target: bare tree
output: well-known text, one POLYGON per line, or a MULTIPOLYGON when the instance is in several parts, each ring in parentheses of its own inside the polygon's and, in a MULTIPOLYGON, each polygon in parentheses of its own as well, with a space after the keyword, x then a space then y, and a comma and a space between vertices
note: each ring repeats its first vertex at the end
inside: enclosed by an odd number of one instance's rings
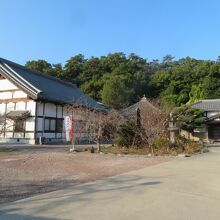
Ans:
POLYGON ((20 121, 24 121, 30 116, 30 112, 28 111, 12 111, 7 113, 1 114, 0 115, 0 136, 2 136, 2 134, 6 132, 12 128, 14 128, 16 122, 20 121), (19 114, 16 114, 16 112, 19 112, 19 114), (13 112, 13 114, 9 114, 12 112, 13 112))
POLYGON ((124 118, 122 116, 118 111, 114 110, 109 110, 106 114, 101 116, 99 119, 98 127, 97 144, 98 151, 100 151, 100 141, 104 139, 110 141, 111 141, 114 139, 117 128, 124 122, 124 118))
POLYGON ((153 141, 154 143, 155 138, 163 134, 167 131, 167 129, 169 118, 166 111, 162 111, 158 109, 153 110, 152 108, 150 111, 145 110, 147 111, 142 112, 141 123, 141 127, 143 131, 143 138, 145 138, 147 143, 149 146, 151 150, 151 153, 154 154, 153 141))
POLYGON ((129 114, 132 116, 129 119, 136 121, 136 128, 133 143, 140 143, 140 141, 142 145, 148 145, 150 149, 152 154, 154 154, 153 141, 154 143, 155 138, 162 134, 164 134, 167 130, 169 119, 170 108, 168 108, 160 109, 158 100, 149 101, 144 97, 139 103, 135 105, 136 109, 136 110, 135 114, 129 114), (137 137, 138 141, 136 139, 137 137))
POLYGON ((6 123, 5 116, 6 115, 2 114, 0 116, 0 136, 1 136, 3 132, 4 134, 5 128, 5 123, 6 125, 5 121, 6 123))
POLYGON ((98 152, 100 152, 100 146, 102 141, 108 141, 112 140, 115 132, 118 125, 122 120, 123 118, 117 111, 113 110, 102 110, 98 108, 90 108, 85 105, 83 106, 69 105, 67 106, 66 106, 68 113, 73 115, 72 126, 73 131, 74 135, 73 136, 73 140, 72 144, 73 146, 77 143, 79 143, 86 139, 89 143, 96 143, 98 152))

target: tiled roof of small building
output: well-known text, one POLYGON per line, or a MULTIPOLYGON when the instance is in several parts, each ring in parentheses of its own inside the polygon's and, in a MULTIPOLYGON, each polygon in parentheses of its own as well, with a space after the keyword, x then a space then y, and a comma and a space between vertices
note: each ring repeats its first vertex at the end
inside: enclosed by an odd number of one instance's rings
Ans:
POLYGON ((155 110, 158 111, 160 110, 158 109, 149 102, 146 97, 142 97, 144 98, 141 98, 141 100, 133 105, 130 106, 122 110, 121 111, 122 115, 124 115, 126 117, 133 117, 137 115, 137 110, 139 107, 140 112, 146 112, 148 109, 149 111, 153 109, 155 112, 155 110))
POLYGON ((39 72, 31 70, 23 66, 7 60, 0 58, 0 73, 19 88, 28 94, 28 96, 34 100, 39 100, 53 102, 63 104, 72 104, 81 106, 85 106, 89 108, 104 110, 104 106, 85 94, 79 89, 78 89, 76 85, 63 81, 54 77, 49 76, 39 72))
POLYGON ((206 100, 202 100, 194 103, 190 106, 197 108, 203 109, 205 111, 220 111, 220 99, 208 99, 206 100))

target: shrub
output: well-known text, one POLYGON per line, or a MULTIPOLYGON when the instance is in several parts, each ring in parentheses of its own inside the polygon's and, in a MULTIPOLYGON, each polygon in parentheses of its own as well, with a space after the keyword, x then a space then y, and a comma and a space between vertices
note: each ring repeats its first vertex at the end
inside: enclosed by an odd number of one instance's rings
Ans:
POLYGON ((200 153, 202 152, 202 148, 201 144, 198 143, 198 142, 187 140, 185 144, 184 145, 184 152, 188 154, 200 153))
POLYGON ((163 154, 167 154, 168 152, 169 147, 170 147, 169 143, 169 139, 168 139, 167 135, 161 135, 157 137, 153 142, 153 146, 155 150, 155 153, 160 155, 163 154))
POLYGON ((160 155, 177 155, 181 153, 192 154, 201 152, 202 148, 202 146, 197 142, 191 141, 187 139, 181 137, 177 137, 176 139, 176 143, 171 145, 168 136, 169 135, 164 134, 159 136, 154 140, 153 144, 155 150, 155 154, 160 155))
POLYGON ((141 135, 141 131, 140 128, 137 127, 134 121, 127 121, 119 127, 116 132, 116 136, 115 141, 116 145, 124 147, 130 147, 137 146, 135 147, 143 146, 141 135))

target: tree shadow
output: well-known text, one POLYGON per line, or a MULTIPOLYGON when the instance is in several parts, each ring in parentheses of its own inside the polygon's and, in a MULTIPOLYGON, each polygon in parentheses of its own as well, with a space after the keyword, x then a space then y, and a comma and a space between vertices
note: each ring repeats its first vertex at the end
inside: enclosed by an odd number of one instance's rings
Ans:
MULTIPOLYGON (((54 218, 53 216, 53 218, 43 217, 36 217, 31 215, 27 215, 15 214, 3 212, 0 211, 0 219, 3 220, 56 220, 56 219, 58 220, 58 218, 54 218)), ((9 210, 12 212, 16 212, 16 209, 12 210, 14 209, 9 210)), ((74 220, 73 217, 72 220, 74 220)), ((64 218, 63 220, 65 220, 64 218)))
MULTIPOLYGON (((137 175, 122 175, 118 176, 112 177, 97 181, 79 185, 74 187, 71 187, 66 189, 44 194, 27 199, 19 201, 9 204, 1 209, 0 213, 3 213, 3 216, 11 213, 15 208, 18 209, 14 212, 19 214, 19 210, 24 210, 28 209, 28 212, 34 211, 35 213, 39 213, 46 212, 49 210, 67 206, 70 204, 74 204, 77 203, 82 209, 87 206, 89 206, 91 202, 99 202, 104 203, 126 195, 127 191, 128 192, 136 194, 140 194, 147 188, 153 188, 162 183, 161 179, 163 178, 141 176, 137 175), (31 208, 27 208, 29 204, 32 203, 31 208)), ((1 216, 0 214, 0 219, 2 219, 1 216)))

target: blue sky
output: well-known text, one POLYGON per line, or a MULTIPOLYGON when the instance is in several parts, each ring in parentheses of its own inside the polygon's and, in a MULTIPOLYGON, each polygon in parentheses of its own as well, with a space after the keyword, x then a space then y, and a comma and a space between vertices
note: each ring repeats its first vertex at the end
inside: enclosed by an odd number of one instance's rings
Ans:
POLYGON ((220 54, 220 1, 216 0, 102 0, 0 0, 0 56, 14 61, 23 64, 28 60, 37 59, 44 59, 53 63, 63 63, 70 57, 80 53, 84 54, 88 58, 91 56, 99 56, 121 51, 127 54, 131 53, 135 53, 149 60, 156 59, 160 59, 167 54, 171 54, 177 58, 188 56, 200 59, 216 59, 220 54))

